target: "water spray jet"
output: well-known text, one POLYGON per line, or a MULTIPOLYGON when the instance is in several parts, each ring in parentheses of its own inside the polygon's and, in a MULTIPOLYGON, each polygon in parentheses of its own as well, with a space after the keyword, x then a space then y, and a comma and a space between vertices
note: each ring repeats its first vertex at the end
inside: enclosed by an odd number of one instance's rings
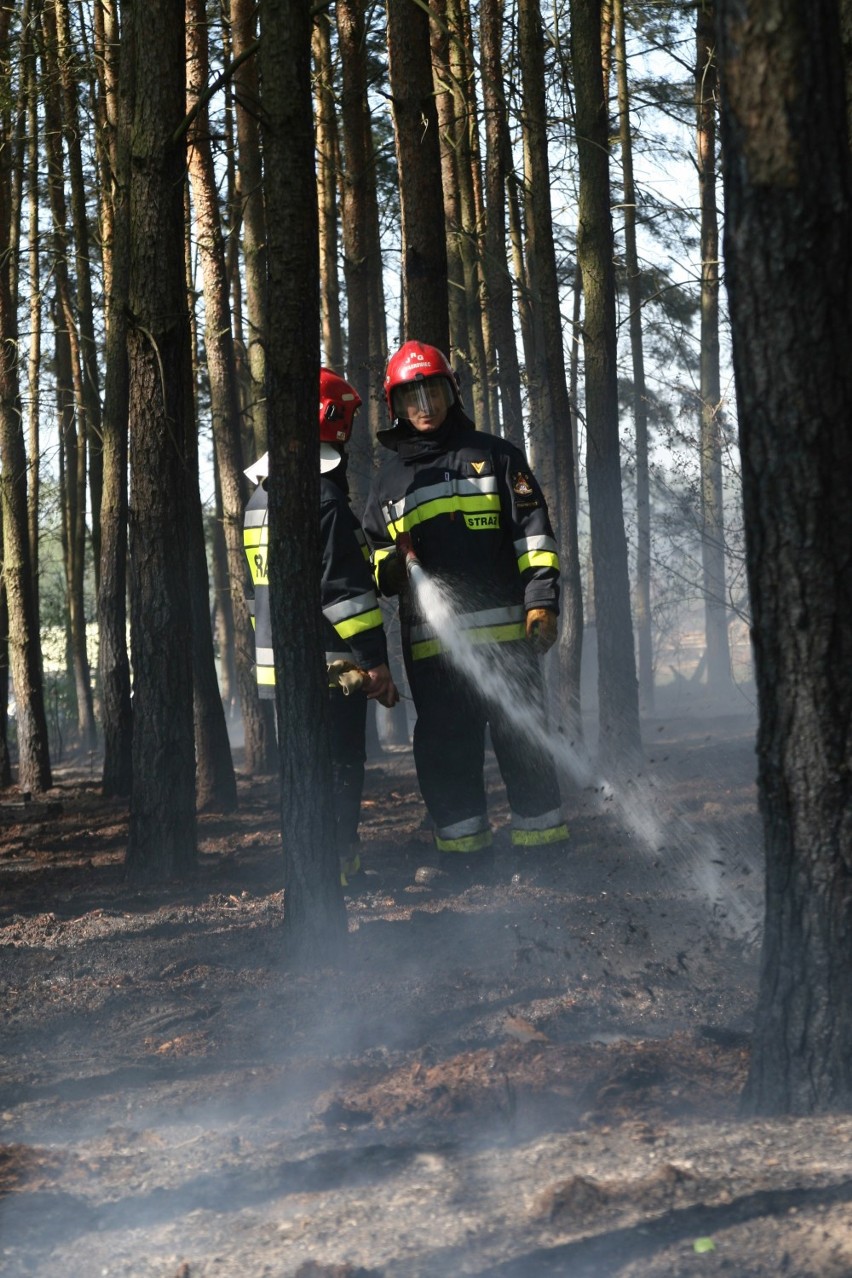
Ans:
MULTIPOLYGON (((659 780, 646 774, 631 777, 624 782, 597 773, 587 755, 568 741, 559 730, 543 726, 538 712, 522 702, 505 703, 503 675, 458 622, 464 610, 456 605, 451 587, 423 568, 414 550, 410 533, 401 533, 395 544, 423 617, 439 639, 444 656, 472 681, 486 700, 496 702, 526 740, 549 751, 554 763, 578 789, 594 793, 600 810, 617 814, 618 822, 644 856, 655 859, 664 852, 669 866, 675 865, 709 903, 717 921, 724 920, 737 939, 756 940, 760 926, 760 904, 743 898, 733 885, 724 881, 725 853, 713 836, 697 831, 687 818, 675 809, 666 817, 659 813, 659 780)), ((748 865, 747 874, 757 867, 748 865)))

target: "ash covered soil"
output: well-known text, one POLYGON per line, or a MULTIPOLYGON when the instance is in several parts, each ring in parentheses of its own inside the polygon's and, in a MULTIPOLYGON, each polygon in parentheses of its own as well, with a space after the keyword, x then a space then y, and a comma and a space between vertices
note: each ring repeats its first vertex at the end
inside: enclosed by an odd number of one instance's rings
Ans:
POLYGON ((852 1271, 852 1119, 745 1120, 738 1115, 756 987, 762 888, 752 720, 741 714, 701 718, 678 713, 644 724, 647 769, 616 793, 601 785, 567 792, 570 847, 519 856, 510 846, 501 789, 491 769, 496 846, 493 856, 442 862, 431 847, 408 750, 389 751, 369 766, 362 832, 366 882, 346 898, 350 931, 347 968, 294 976, 281 961, 281 853, 275 780, 242 777, 237 814, 200 816, 200 868, 194 880, 140 893, 122 881, 127 808, 98 797, 97 776, 67 767, 45 801, 22 808, 11 791, 0 802, 0 1112, 0 1274, 150 1278, 357 1278, 716 1275, 849 1275, 852 1271))

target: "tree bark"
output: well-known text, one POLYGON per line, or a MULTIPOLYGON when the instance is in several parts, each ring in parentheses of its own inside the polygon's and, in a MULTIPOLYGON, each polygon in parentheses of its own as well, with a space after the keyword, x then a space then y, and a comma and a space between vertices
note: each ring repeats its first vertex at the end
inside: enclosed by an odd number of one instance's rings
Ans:
POLYGON ((129 368, 131 624, 134 685, 132 801, 126 867, 132 881, 155 881, 190 872, 196 863, 195 769, 186 475, 186 379, 189 330, 183 254, 185 147, 173 137, 185 113, 185 14, 169 0, 128 0, 127 19, 132 31, 135 97, 131 145, 130 212, 129 368))
POLYGON ((102 792, 106 797, 130 795, 132 772, 132 722, 130 665, 127 647, 127 600, 128 497, 127 486, 129 389, 127 351, 127 319, 129 299, 129 189, 130 140, 135 64, 131 24, 123 32, 119 47, 114 8, 105 11, 110 20, 104 29, 104 62, 107 97, 106 118, 109 131, 108 153, 113 178, 108 195, 112 207, 109 221, 114 238, 109 251, 110 268, 106 310, 106 363, 102 420, 103 438, 103 484, 101 514, 101 564, 97 606, 103 747, 102 792))
POLYGON ((285 894, 285 946, 296 965, 327 964, 339 958, 347 934, 330 802, 331 766, 327 682, 321 624, 320 582, 319 459, 316 432, 319 367, 318 230, 310 75, 312 18, 302 0, 267 0, 261 13, 264 173, 268 242, 267 325, 268 330, 270 591, 280 755, 285 894))
MULTIPOLYGON (((242 202, 243 247, 245 269, 245 293, 250 381, 248 412, 254 435, 255 458, 267 449, 265 350, 263 323, 264 295, 266 275, 266 234, 263 205, 259 116, 259 95, 256 57, 246 57, 240 64, 234 76, 238 149, 239 186, 242 202)), ((231 0, 231 30, 235 60, 243 57, 257 39, 257 6, 254 0, 231 0)))
POLYGON ((100 571, 100 522, 102 491, 102 474, 100 376, 97 354, 91 269, 91 250, 82 147, 83 132, 79 119, 77 54, 72 44, 68 0, 47 0, 46 10, 55 9, 55 31, 57 46, 57 65, 61 89, 63 135, 67 157, 74 253, 73 258, 76 287, 76 319, 79 332, 79 357, 82 379, 80 411, 82 415, 81 431, 85 434, 91 511, 91 538, 94 560, 96 590, 100 571))
MULTIPOLYGON (((188 136, 188 158, 203 284, 205 325, 205 350, 210 392, 212 428, 217 473, 222 495, 223 519, 236 641, 235 654, 244 736, 244 762, 250 772, 268 772, 274 769, 275 755, 270 723, 258 700, 253 664, 253 633, 248 601, 242 531, 246 483, 243 475, 240 432, 240 408, 230 311, 228 303, 228 281, 207 109, 203 107, 195 114, 188 136)), ((209 75, 205 0, 187 0, 187 111, 196 107, 209 75)))
POLYGON ((708 691, 721 695, 732 688, 728 627, 728 609, 725 564, 725 534, 721 426, 722 404, 719 332, 719 240, 716 195, 716 145, 717 75, 713 4, 700 4, 696 16, 696 55, 697 163, 699 180, 701 259, 700 387, 701 538, 708 691))
POLYGON ((749 1112, 771 1114, 848 1110, 852 1102, 852 917, 848 906, 852 865, 852 626, 852 580, 848 559, 852 537, 852 361, 852 176, 845 118, 845 87, 837 4, 829 0, 718 0, 723 155, 726 202, 725 265, 730 300, 742 461, 747 560, 753 612, 752 632, 759 705, 758 783, 766 846, 766 916, 756 1021, 744 1106, 749 1112))
POLYGON ((619 109, 619 130, 622 172, 626 282, 628 299, 630 343, 633 377, 632 400, 635 440, 637 531, 637 562, 634 610, 638 642, 639 702, 646 713, 654 714, 654 677, 651 602, 651 523, 648 442, 648 419, 642 323, 642 294, 636 235, 637 197, 633 167, 633 149, 626 47, 624 0, 613 0, 612 21, 615 38, 615 54, 619 109))
MULTIPOLYGON (((39 793, 52 785, 39 655, 40 651, 32 585, 27 506, 27 462, 23 434, 18 365, 18 342, 17 319, 10 286, 10 254, 0 254, 0 497, 3 531, 3 573, 9 612, 9 661, 15 693, 18 748, 18 780, 21 791, 39 793)), ((0 118, 0 229, 8 243, 10 223, 10 139, 5 111, 0 118)), ((9 84, 10 62, 9 27, 13 8, 0 9, 0 87, 4 101, 10 101, 9 84)))
POLYGON ((364 407, 356 418, 350 442, 348 476, 354 509, 362 511, 372 475, 375 433, 385 419, 386 411, 380 390, 387 348, 382 285, 382 266, 374 147, 367 91, 367 58, 365 20, 366 0, 338 0, 336 14, 342 78, 341 113, 341 136, 344 160, 341 203, 343 253, 348 317, 348 351, 347 378, 357 389, 364 407))
POLYGON ((523 86, 523 119, 527 182, 526 221, 527 249, 526 258, 534 323, 537 327, 535 370, 528 368, 528 378, 536 378, 539 418, 531 423, 531 433, 536 430, 535 451, 537 474, 557 516, 560 551, 562 624, 559 647, 560 694, 569 732, 574 735, 581 730, 580 683, 583 624, 583 611, 579 564, 576 492, 570 409, 565 372, 562 322, 550 199, 550 171, 547 150, 547 124, 544 85, 543 31, 538 0, 520 0, 518 44, 523 86))
POLYGON ((601 58, 601 1, 574 0, 572 7, 572 52, 575 77, 576 117, 580 178, 577 257, 583 274, 585 383, 587 435, 587 465, 598 651, 599 753, 602 764, 617 767, 634 762, 641 746, 628 565, 621 484, 616 349, 614 258, 609 176, 608 113, 604 97, 601 58))
POLYGON ((317 179, 319 214, 320 283, 322 346, 325 366, 344 375, 343 339, 341 323, 338 260, 339 247, 337 197, 337 176, 340 165, 331 47, 330 22, 327 13, 318 13, 314 19, 312 42, 314 61, 314 99, 317 157, 317 179))
POLYGON ((428 14, 412 0, 390 0, 387 6, 389 69, 395 131, 401 214, 402 260, 402 328, 404 340, 417 340, 433 345, 448 354, 450 349, 446 238, 443 218, 434 215, 443 204, 438 124, 433 88, 428 14))
POLYGON ((521 383, 513 314, 513 290, 506 249, 506 180, 511 161, 507 109, 503 87, 504 70, 502 58, 503 0, 482 0, 480 7, 480 23, 482 78, 486 148, 486 209, 484 265, 496 356, 496 367, 489 372, 499 389, 503 435, 517 446, 524 448, 521 383))

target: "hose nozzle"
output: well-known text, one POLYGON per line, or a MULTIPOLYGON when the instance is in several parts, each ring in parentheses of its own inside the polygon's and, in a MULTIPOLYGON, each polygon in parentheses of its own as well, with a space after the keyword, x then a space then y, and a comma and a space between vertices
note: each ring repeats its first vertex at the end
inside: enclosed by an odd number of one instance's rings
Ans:
POLYGON ((395 542, 396 552, 406 569, 406 573, 410 576, 413 568, 420 566, 420 562, 414 550, 412 541, 411 534, 407 532, 402 532, 397 535, 395 542))

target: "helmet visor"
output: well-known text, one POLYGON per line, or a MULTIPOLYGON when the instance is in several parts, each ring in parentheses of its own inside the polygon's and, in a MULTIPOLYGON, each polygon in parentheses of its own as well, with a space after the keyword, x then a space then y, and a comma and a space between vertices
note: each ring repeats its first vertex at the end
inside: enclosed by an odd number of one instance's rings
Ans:
POLYGON ((392 389, 392 398, 393 416, 405 419, 413 412, 433 415, 449 409, 453 403, 455 396, 449 380, 443 376, 435 376, 427 378, 421 376, 413 381, 402 384, 392 389))

